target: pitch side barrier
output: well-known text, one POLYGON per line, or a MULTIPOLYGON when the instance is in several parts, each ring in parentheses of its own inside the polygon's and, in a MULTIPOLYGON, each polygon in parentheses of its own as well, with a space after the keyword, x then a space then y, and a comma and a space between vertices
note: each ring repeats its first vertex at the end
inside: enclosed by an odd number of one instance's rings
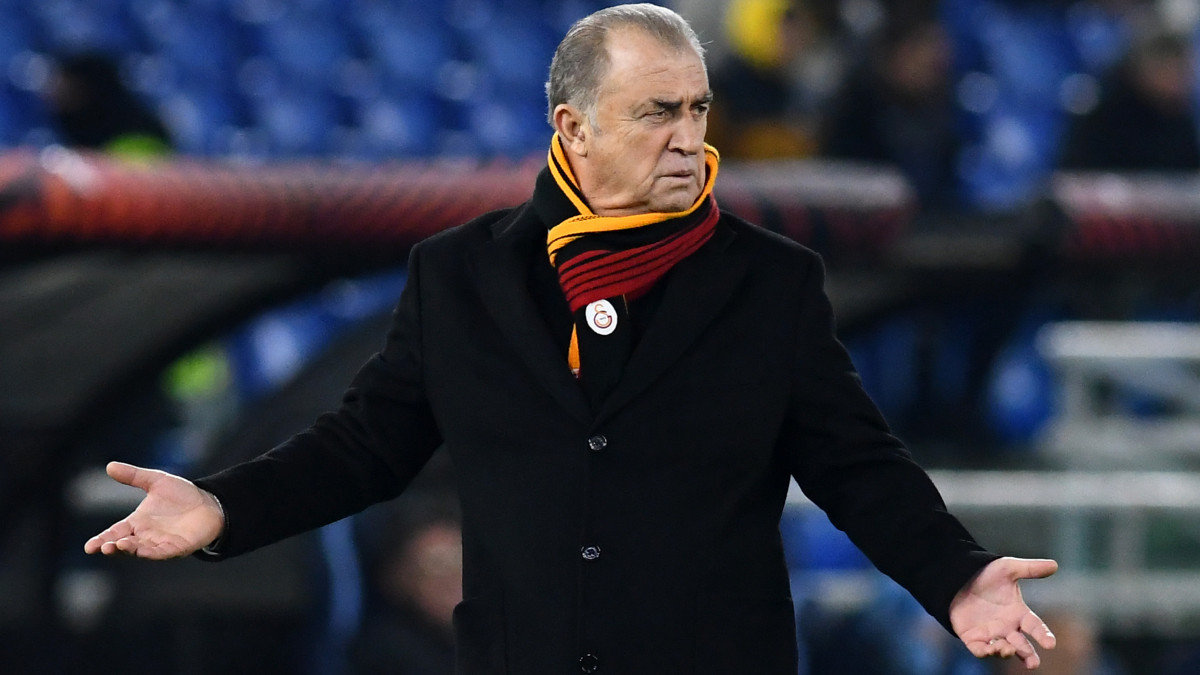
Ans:
MULTIPOLYGON (((233 249, 305 250, 333 254, 350 252, 401 257, 414 242, 494 209, 515 206, 528 198, 542 162, 448 160, 410 161, 378 165, 311 163, 256 165, 208 160, 174 159, 136 165, 102 155, 53 147, 38 151, 20 150, 0 156, 0 242, 149 245, 154 246, 202 245, 233 249)), ((718 197, 722 207, 792 238, 836 255, 870 255, 897 238, 917 208, 907 184, 893 171, 843 164, 799 162, 722 166, 718 197)))

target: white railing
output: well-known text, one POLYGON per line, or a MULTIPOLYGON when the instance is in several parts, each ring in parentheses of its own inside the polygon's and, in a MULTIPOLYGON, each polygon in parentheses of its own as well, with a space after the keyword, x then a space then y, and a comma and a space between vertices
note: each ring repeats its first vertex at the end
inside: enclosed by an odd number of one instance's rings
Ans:
POLYGON ((1038 335, 1037 349, 1059 375, 1058 411, 1040 441, 1045 452, 1065 466, 1084 468, 1170 468, 1200 460, 1200 325, 1186 323, 1146 322, 1060 322, 1046 325, 1038 335), (1170 413, 1143 416, 1131 415, 1112 399, 1113 387, 1151 397, 1169 409, 1170 413))
MULTIPOLYGON (((1052 557, 1060 562, 1060 571, 1053 578, 1022 584, 1026 596, 1033 605, 1074 610, 1096 618, 1109 630, 1131 635, 1188 636, 1200 635, 1200 559, 1171 567, 1153 568, 1147 552, 1159 543, 1150 540, 1151 529, 1157 522, 1188 530, 1200 541, 1200 476, 1185 472, 969 471, 931 471, 931 476, 950 508, 988 548, 999 553, 1033 557, 1052 557)), ((790 508, 815 508, 794 484, 788 498, 790 508)), ((834 580, 825 579, 827 588, 839 588, 834 580)))

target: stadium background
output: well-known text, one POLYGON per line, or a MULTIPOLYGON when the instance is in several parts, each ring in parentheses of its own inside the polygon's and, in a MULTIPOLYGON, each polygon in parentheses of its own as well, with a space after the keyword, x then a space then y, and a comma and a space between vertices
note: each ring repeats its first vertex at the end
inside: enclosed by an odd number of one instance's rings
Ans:
MULTIPOLYGON (((0 8, 0 282, 0 650, 9 673, 78 672, 93 663, 113 672, 232 672, 252 654, 261 672, 354 673, 347 653, 374 602, 367 574, 373 512, 216 568, 189 561, 160 565, 82 557, 82 539, 128 507, 130 496, 97 479, 105 459, 127 459, 193 475, 257 454, 333 403, 350 374, 377 344, 404 276, 406 248, 422 236, 526 197, 548 138, 541 85, 553 46, 571 21, 607 3, 524 0, 424 2, 351 0, 3 0, 0 8), (41 93, 57 57, 85 51, 110 55, 131 91, 163 120, 175 150, 151 161, 68 147, 41 93)), ((956 113, 965 137, 958 169, 963 206, 950 214, 925 208, 895 168, 812 157, 768 161, 728 158, 717 195, 723 205, 825 254, 840 328, 873 396, 986 544, 1009 554, 1059 556, 1065 570, 1027 593, 1059 616, 1095 627, 1105 662, 1091 673, 1191 673, 1200 631, 1196 465, 1196 355, 1198 208, 1194 174, 1062 173, 1053 160, 1077 93, 1100 79, 1129 42, 1123 4, 1151 6, 1192 37, 1196 15, 1185 3, 964 0, 934 7, 955 48, 956 113)), ((970 661, 797 496, 782 526, 791 558, 807 673, 986 673, 992 666, 970 661)), ((864 34, 898 3, 845 0, 831 4, 864 34)), ((679 3, 721 54, 721 24, 705 24, 706 3, 679 3)))

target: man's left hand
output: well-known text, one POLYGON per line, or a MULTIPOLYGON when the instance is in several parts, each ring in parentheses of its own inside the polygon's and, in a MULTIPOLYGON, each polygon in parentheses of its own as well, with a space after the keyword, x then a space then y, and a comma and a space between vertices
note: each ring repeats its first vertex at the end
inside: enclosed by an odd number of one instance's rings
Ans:
POLYGON ((1059 565, 1053 560, 1005 558, 995 560, 985 567, 955 596, 950 606, 950 621, 955 632, 974 656, 1019 657, 1028 669, 1036 669, 1040 664, 1040 658, 1030 638, 1045 649, 1054 649, 1056 638, 1046 625, 1024 602, 1018 583, 1022 579, 1044 578, 1054 574, 1059 565))

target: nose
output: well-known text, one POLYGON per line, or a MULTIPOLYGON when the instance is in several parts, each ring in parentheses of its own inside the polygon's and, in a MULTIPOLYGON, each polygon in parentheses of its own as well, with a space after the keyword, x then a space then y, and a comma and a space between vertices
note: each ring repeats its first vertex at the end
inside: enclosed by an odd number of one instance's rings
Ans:
POLYGON ((683 115, 674 123, 671 137, 668 146, 669 150, 676 151, 686 155, 700 154, 703 150, 706 128, 706 118, 702 116, 683 115))

